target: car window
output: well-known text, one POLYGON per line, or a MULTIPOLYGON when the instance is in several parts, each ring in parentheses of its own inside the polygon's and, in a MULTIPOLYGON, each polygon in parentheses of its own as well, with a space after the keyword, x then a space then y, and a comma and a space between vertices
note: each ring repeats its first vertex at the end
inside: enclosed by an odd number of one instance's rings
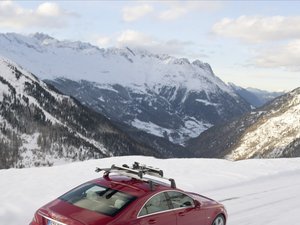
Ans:
POLYGON ((167 210, 171 209, 170 208, 170 206, 166 197, 165 193, 162 193, 158 194, 149 199, 142 209, 139 214, 139 216, 142 216, 151 214, 167 210))
POLYGON ((82 208, 101 213, 106 215, 113 216, 124 208, 131 202, 135 199, 135 197, 123 192, 106 187, 101 186, 94 184, 85 184, 71 191, 60 197, 60 199, 82 208))
POLYGON ((189 196, 183 193, 175 191, 169 191, 171 192, 167 192, 167 194, 169 197, 174 208, 189 207, 193 207, 194 205, 194 200, 189 196))

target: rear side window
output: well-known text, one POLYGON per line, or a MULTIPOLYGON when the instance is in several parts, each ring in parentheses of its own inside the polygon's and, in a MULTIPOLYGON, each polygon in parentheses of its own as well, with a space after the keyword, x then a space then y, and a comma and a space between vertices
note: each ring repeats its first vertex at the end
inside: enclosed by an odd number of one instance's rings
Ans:
POLYGON ((169 191, 171 192, 167 192, 168 195, 174 208, 189 207, 193 207, 194 205, 194 200, 192 198, 187 195, 183 193, 174 191, 169 191))
POLYGON ((165 193, 161 193, 154 196, 150 199, 147 202, 140 211, 139 216, 143 216, 159 212, 165 211, 170 209, 170 205, 166 197, 165 193))
POLYGON ((77 206, 82 208, 97 212, 110 216, 114 216, 123 209, 131 202, 135 199, 135 197, 123 192, 106 187, 101 186, 94 184, 84 184, 60 197, 59 199, 63 200, 69 203, 77 206))

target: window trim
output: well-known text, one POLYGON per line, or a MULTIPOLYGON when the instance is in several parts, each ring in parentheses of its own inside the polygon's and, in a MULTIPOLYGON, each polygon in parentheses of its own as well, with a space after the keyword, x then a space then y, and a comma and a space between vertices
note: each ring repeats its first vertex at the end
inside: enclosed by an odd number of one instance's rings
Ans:
MULTIPOLYGON (((161 191, 151 196, 142 206, 139 211, 137 215, 137 219, 158 214, 167 212, 180 210, 183 209, 191 208, 195 208, 195 204, 192 206, 188 206, 184 207, 174 208, 166 210, 164 210, 157 212, 152 213, 140 216, 139 215, 146 204, 154 197, 159 194, 165 193, 165 195, 167 195, 169 197, 167 193, 168 192, 176 192, 181 193, 186 195, 195 201, 195 199, 190 195, 182 191, 176 190, 163 190, 165 191, 161 191)), ((167 199, 167 200, 173 208, 174 207, 170 199, 167 199)))

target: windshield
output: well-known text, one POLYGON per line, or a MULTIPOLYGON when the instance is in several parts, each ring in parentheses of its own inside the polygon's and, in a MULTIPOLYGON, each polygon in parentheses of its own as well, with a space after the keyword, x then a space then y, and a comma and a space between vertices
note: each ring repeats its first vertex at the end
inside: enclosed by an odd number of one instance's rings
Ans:
POLYGON ((106 187, 98 186, 100 185, 88 183, 78 187, 62 196, 58 198, 72 204, 82 208, 101 213, 110 216, 114 216, 123 209, 131 202, 136 198, 123 192, 106 187))

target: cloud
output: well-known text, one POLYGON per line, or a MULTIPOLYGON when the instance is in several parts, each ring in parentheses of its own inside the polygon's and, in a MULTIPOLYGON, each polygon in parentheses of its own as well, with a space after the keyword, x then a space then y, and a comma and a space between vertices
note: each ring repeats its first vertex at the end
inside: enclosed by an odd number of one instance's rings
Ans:
POLYGON ((174 20, 182 16, 183 16, 188 13, 189 10, 187 8, 177 7, 171 7, 171 8, 160 13, 159 18, 162 20, 174 20))
POLYGON ((123 16, 123 20, 127 22, 132 22, 137 20, 145 16, 150 14, 154 17, 160 20, 168 21, 175 20, 186 15, 191 12, 207 12, 217 10, 224 4, 220 1, 152 1, 152 5, 146 4, 135 6, 128 6, 123 8, 122 11, 123 16), (154 10, 153 3, 160 10, 154 10))
POLYGON ((253 60, 253 61, 256 66, 267 68, 282 68, 286 70, 299 72, 300 70, 300 39, 296 40, 293 40, 288 43, 283 45, 270 47, 261 51, 256 56, 253 60))
POLYGON ((251 50, 254 56, 250 58, 248 63, 243 66, 251 66, 263 68, 273 68, 300 72, 300 25, 300 16, 273 16, 269 17, 257 16, 241 16, 235 19, 225 18, 215 24, 212 28, 213 33, 225 37, 238 39, 248 44, 256 44, 256 48, 251 50))
POLYGON ((62 15, 63 13, 62 11, 57 4, 48 2, 46 2, 38 6, 37 11, 36 9, 36 14, 42 16, 46 16, 53 17, 62 15))
POLYGON ((122 32, 117 39, 118 44, 119 46, 134 45, 151 45, 155 44, 155 41, 149 36, 140 32, 133 30, 127 30, 123 32, 122 32))
POLYGON ((123 20, 127 22, 132 22, 137 20, 152 12, 153 11, 153 7, 151 5, 147 4, 144 4, 142 5, 130 7, 124 7, 122 10, 123 16, 123 20))
POLYGON ((289 17, 279 16, 266 17, 260 16, 241 16, 236 19, 225 18, 215 24, 212 28, 213 33, 223 37, 236 38, 249 43, 260 43, 269 41, 273 41, 289 39, 294 38, 300 38, 300 25, 299 27, 300 20, 300 16, 293 16, 289 17))
POLYGON ((66 26, 68 18, 76 16, 76 14, 68 12, 59 7, 56 3, 50 2, 46 2, 42 3, 35 9, 29 9, 23 8, 16 3, 12 1, 0 1, 0 27, 18 29, 37 27, 41 28, 45 27, 50 28, 61 28, 66 26))
POLYGON ((116 40, 117 42, 117 46, 120 47, 125 47, 127 46, 132 48, 145 49, 153 53, 158 54, 168 54, 181 57, 184 56, 194 56, 192 57, 196 56, 191 54, 193 53, 188 53, 188 48, 195 46, 193 42, 180 41, 175 39, 167 40, 161 40, 152 36, 133 30, 127 30, 119 34, 116 40))
POLYGON ((109 47, 112 41, 112 39, 110 37, 106 36, 100 36, 96 38, 96 41, 95 41, 98 46, 103 48, 104 47, 109 47))
POLYGON ((183 41, 175 39, 162 40, 162 39, 147 34, 136 30, 132 30, 128 29, 111 35, 94 35, 90 37, 89 42, 93 43, 101 48, 113 47, 122 48, 128 47, 134 49, 146 50, 154 54, 165 54, 181 58, 184 57, 191 59, 191 60, 203 58, 207 58, 208 56, 201 46, 198 46, 194 43, 190 41, 183 41))
POLYGON ((191 12, 204 12, 213 11, 219 9, 222 5, 223 3, 216 1, 171 1, 166 3, 168 7, 169 8, 159 13, 158 18, 161 20, 169 21, 170 20, 175 20, 186 15, 191 12))

